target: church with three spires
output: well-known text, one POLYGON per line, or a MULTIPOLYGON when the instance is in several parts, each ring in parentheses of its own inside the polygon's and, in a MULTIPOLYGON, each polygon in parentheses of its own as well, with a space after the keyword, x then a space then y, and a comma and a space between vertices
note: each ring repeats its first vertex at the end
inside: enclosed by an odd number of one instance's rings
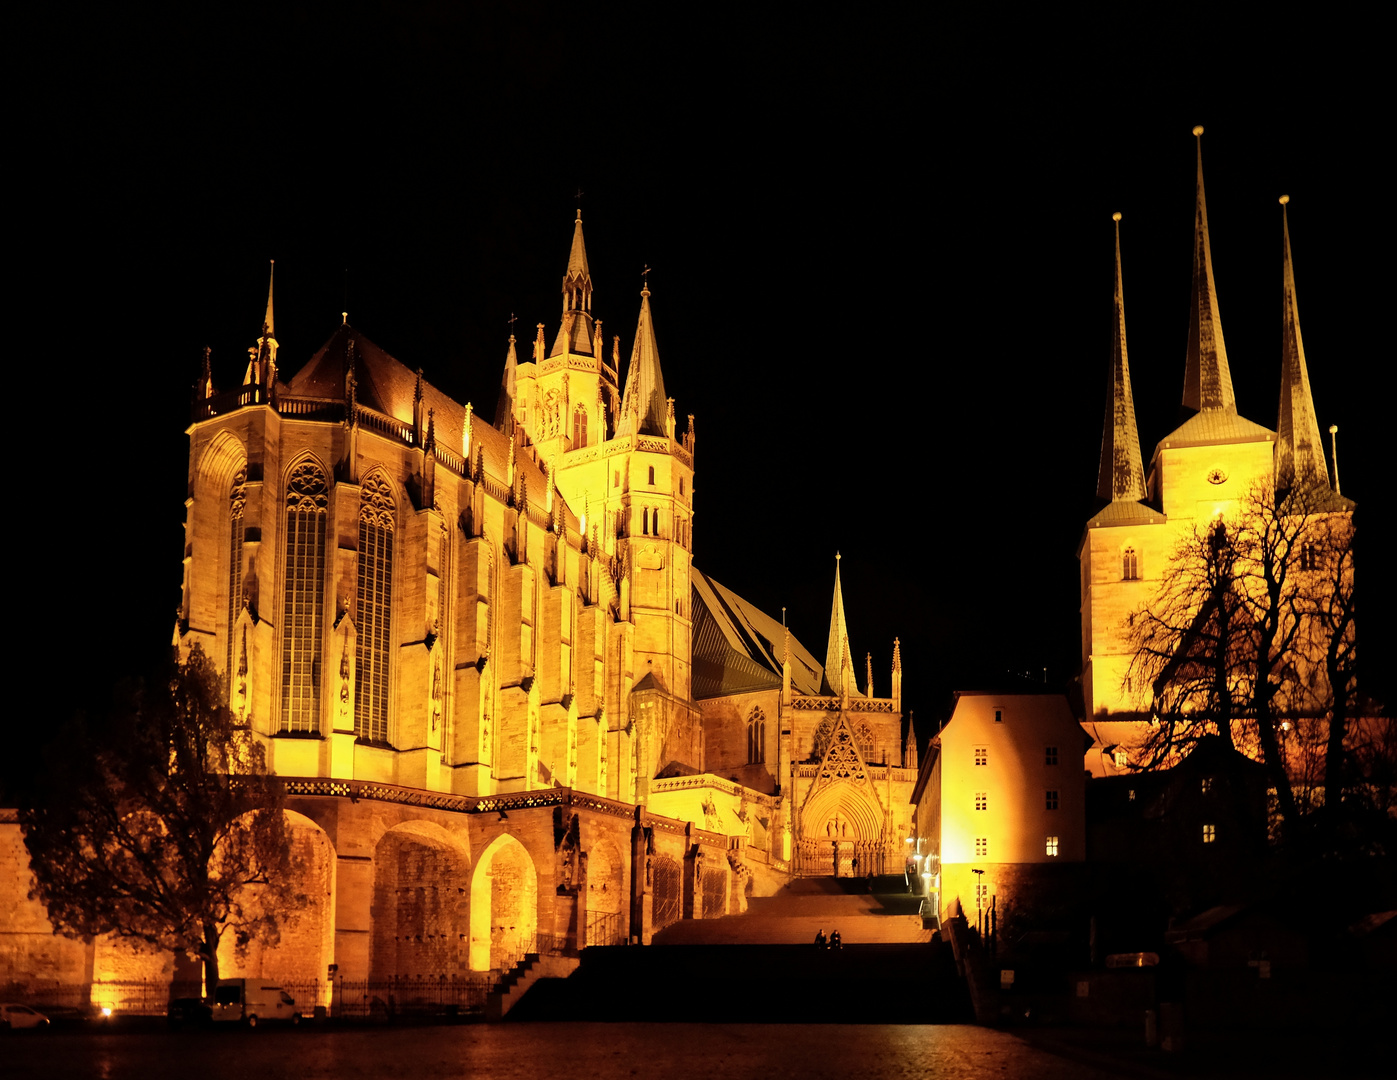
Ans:
POLYGON ((1082 683, 1086 724, 1096 741, 1086 763, 1090 772, 1108 775, 1129 769, 1131 745, 1140 741, 1140 720, 1150 712, 1151 687, 1132 681, 1130 619, 1153 599, 1169 572, 1170 558, 1181 541, 1218 519, 1229 520, 1258 493, 1305 488, 1310 509, 1347 516, 1355 505, 1338 492, 1337 470, 1332 483, 1310 385, 1297 307, 1287 213, 1288 197, 1282 197, 1283 276, 1283 320, 1280 395, 1276 430, 1239 415, 1220 316, 1210 242, 1202 163, 1202 128, 1198 126, 1193 267, 1181 423, 1158 442, 1146 470, 1136 423, 1127 351, 1121 262, 1120 213, 1116 214, 1114 317, 1103 439, 1096 492, 1102 507, 1089 519, 1079 545, 1082 683))

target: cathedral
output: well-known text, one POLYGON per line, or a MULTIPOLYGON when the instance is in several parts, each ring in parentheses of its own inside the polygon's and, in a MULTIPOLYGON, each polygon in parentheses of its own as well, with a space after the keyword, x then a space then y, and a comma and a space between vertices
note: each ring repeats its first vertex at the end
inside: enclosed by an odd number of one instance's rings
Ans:
POLYGON ((901 872, 917 753, 901 712, 901 651, 894 641, 887 697, 874 696, 871 658, 861 688, 850 653, 837 556, 826 652, 818 659, 786 627, 692 565, 696 435, 693 415, 681 422, 666 388, 648 285, 643 289, 628 363, 593 311, 593 286, 579 210, 561 283, 558 325, 538 324, 532 343, 508 339, 498 404, 489 418, 454 400, 343 320, 321 349, 295 367, 278 351, 273 289, 240 386, 215 388, 206 355, 191 423, 182 601, 174 640, 182 656, 199 647, 225 672, 231 709, 263 742, 269 767, 282 777, 319 900, 273 954, 227 963, 289 980, 322 977, 330 963, 344 979, 496 971, 540 934, 569 945, 645 941, 674 920, 727 914, 796 875, 901 872))
POLYGON ((1096 492, 1102 507, 1088 522, 1079 545, 1082 685, 1086 723, 1097 744, 1086 760, 1089 771, 1103 776, 1129 768, 1131 745, 1141 738, 1139 718, 1150 712, 1152 688, 1132 678, 1130 628, 1133 618, 1156 596, 1170 572, 1170 559, 1182 540, 1205 531, 1213 520, 1232 520, 1256 493, 1302 488, 1315 493, 1312 508, 1347 519, 1355 504, 1339 495, 1336 472, 1332 485, 1312 395, 1297 307, 1285 197, 1281 197, 1283 246, 1283 320, 1281 390, 1275 430, 1239 415, 1220 317, 1210 244, 1202 162, 1202 127, 1198 127, 1193 267, 1181 423, 1158 442, 1146 470, 1136 423, 1127 351, 1120 246, 1120 213, 1116 214, 1114 321, 1103 439, 1096 492))

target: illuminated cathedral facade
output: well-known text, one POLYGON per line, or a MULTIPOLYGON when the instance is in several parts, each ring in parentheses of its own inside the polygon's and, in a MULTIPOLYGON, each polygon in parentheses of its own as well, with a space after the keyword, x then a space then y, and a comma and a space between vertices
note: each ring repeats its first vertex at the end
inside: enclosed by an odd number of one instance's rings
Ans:
POLYGON ((201 647, 225 672, 231 709, 263 742, 270 768, 287 780, 291 809, 325 901, 261 968, 318 970, 327 961, 352 978, 496 970, 537 933, 577 946, 649 939, 671 921, 731 913, 795 875, 901 872, 916 771, 915 744, 901 717, 901 653, 893 645, 887 696, 874 696, 871 657, 861 689, 850 653, 837 561, 826 655, 819 661, 784 626, 693 566, 696 430, 667 394, 647 286, 626 365, 593 311, 593 287, 579 211, 562 283, 562 312, 556 331, 541 323, 531 344, 508 339, 498 406, 488 419, 449 397, 343 320, 323 347, 291 373, 278 353, 272 292, 240 386, 216 389, 206 359, 195 397, 190 449, 182 599, 175 639, 182 655, 201 647))

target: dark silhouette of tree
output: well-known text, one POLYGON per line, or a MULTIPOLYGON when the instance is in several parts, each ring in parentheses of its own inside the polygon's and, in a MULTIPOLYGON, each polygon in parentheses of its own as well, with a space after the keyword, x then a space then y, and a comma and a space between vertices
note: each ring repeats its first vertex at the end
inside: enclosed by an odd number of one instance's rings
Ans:
POLYGON ((211 661, 197 645, 186 661, 175 666, 166 685, 152 691, 139 683, 124 692, 98 739, 81 725, 45 753, 44 776, 21 797, 20 818, 35 880, 31 895, 43 902, 55 927, 66 936, 84 939, 110 933, 202 960, 209 992, 218 982, 218 945, 229 930, 240 947, 254 940, 274 946, 282 923, 303 904, 280 781, 266 770, 263 750, 249 729, 235 724, 211 661))
POLYGON ((1150 687, 1152 729, 1138 765, 1152 769, 1175 763, 1205 736, 1214 735, 1264 764, 1287 838, 1297 840, 1317 824, 1326 829, 1349 791, 1362 780, 1355 772, 1353 749, 1358 730, 1356 602, 1352 505, 1319 484, 1278 491, 1263 482, 1247 493, 1236 510, 1196 529, 1178 543, 1156 596, 1130 617, 1131 679, 1150 687))

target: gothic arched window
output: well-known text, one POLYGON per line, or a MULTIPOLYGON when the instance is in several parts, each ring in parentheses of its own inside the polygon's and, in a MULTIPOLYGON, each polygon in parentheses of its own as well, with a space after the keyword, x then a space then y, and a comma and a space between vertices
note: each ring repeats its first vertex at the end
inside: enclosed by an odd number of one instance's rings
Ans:
POLYGON ((749 716, 747 723, 748 764, 754 764, 765 763, 765 716, 760 708, 754 708, 749 716))
POLYGON ((1126 547, 1122 554, 1122 580, 1137 580, 1139 576, 1139 570, 1138 557, 1136 551, 1133 547, 1126 547))
POLYGON ((854 731, 854 737, 860 755, 866 763, 874 761, 875 744, 873 734, 867 724, 861 722, 854 731))
POLYGON ((394 516, 395 505, 387 479, 379 472, 366 477, 361 489, 357 586, 355 732, 358 737, 378 742, 388 741, 388 710, 394 516))
POLYGON ((649 508, 642 508, 642 521, 643 525, 642 532, 643 535, 649 535, 650 530, 649 521, 649 508))
POLYGON ((313 462, 303 462, 293 469, 287 484, 286 500, 284 590, 282 621, 282 694, 280 730, 312 732, 319 730, 322 618, 325 572, 325 544, 328 496, 327 475, 313 462))
POLYGON ((573 423, 573 438, 572 442, 573 448, 585 447, 587 443, 588 429, 588 419, 585 407, 579 405, 574 412, 573 423))
POLYGON ((231 692, 234 679, 234 629, 241 612, 243 585, 242 581, 244 532, 243 512, 245 501, 246 468, 238 470, 232 481, 230 493, 229 563, 227 621, 227 644, 224 674, 231 692))
POLYGON ((648 472, 648 482, 650 486, 654 486, 655 482, 655 470, 654 466, 650 466, 648 472))

